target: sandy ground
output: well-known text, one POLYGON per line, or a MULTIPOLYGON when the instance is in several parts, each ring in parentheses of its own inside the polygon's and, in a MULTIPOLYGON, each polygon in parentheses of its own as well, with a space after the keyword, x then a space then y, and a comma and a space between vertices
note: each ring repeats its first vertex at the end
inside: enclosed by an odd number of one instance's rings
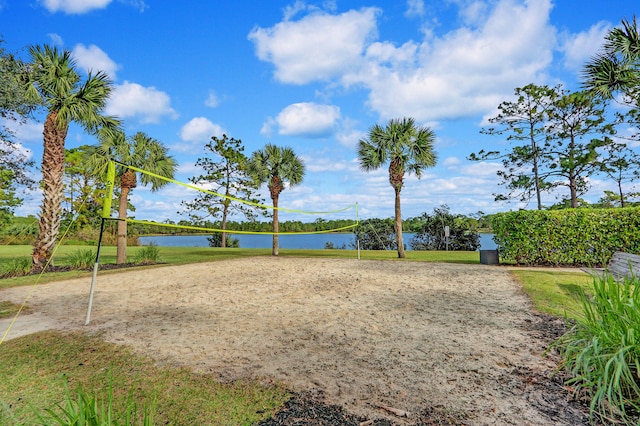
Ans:
MULTIPOLYGON (((451 414, 469 424, 561 425, 563 421, 542 409, 544 396, 534 396, 514 370, 525 371, 529 377, 548 377, 556 365, 542 355, 546 344, 531 331, 531 324, 537 320, 529 301, 505 268, 495 266, 358 260, 255 257, 184 266, 174 266, 98 275, 90 326, 84 326, 90 280, 86 278, 31 287, 22 287, 0 291, 0 299, 20 303, 27 297, 33 314, 20 316, 10 330, 9 338, 42 329, 81 330, 101 333, 109 341, 127 345, 166 364, 188 366, 199 372, 215 374, 223 381, 247 377, 280 381, 297 391, 321 389, 330 404, 341 404, 347 411, 370 419, 388 418, 403 424, 427 407, 451 414), (383 405, 408 412, 406 421, 379 407, 383 405)), ((0 333, 4 334, 11 320, 1 320, 0 333)))

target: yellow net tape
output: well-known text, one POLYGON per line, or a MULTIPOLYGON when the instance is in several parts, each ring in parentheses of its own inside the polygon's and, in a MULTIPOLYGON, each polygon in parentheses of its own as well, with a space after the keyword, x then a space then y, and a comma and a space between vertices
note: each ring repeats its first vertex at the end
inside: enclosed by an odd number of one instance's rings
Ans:
POLYGON ((103 210, 102 217, 106 219, 110 217, 111 206, 112 202, 113 195, 113 191, 115 179, 115 163, 111 160, 108 165, 107 174, 107 185, 105 195, 103 202, 103 210))

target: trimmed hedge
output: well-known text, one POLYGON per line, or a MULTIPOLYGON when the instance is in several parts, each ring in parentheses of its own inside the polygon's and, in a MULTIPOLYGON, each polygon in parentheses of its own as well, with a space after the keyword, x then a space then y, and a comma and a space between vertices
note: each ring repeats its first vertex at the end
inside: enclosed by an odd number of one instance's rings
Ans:
POLYGON ((500 255, 501 261, 523 265, 552 265, 605 267, 615 251, 622 251, 630 253, 640 254, 640 207, 609 209, 570 209, 547 211, 523 211, 500 213, 493 216, 492 223, 495 239, 500 255))

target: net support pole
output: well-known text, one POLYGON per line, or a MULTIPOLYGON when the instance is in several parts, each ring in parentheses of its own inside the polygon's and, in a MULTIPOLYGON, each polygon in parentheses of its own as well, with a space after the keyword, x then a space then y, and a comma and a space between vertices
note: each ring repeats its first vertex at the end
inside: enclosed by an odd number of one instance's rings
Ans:
POLYGON ((89 324, 93 300, 94 290, 97 277, 97 273, 99 266, 99 262, 104 229, 106 220, 110 218, 114 184, 115 180, 115 163, 111 160, 110 160, 107 167, 106 192, 103 201, 103 206, 102 217, 94 267, 93 268, 92 279, 90 287, 87 310, 85 322, 85 326, 89 324))
POLYGON ((102 239, 104 230, 105 220, 103 217, 101 221, 100 231, 97 248, 95 261, 93 269, 92 277, 88 301, 86 317, 85 322, 85 326, 89 324, 91 312, 93 301, 94 290, 95 284, 97 277, 97 273, 99 266, 99 262, 101 247, 102 239))

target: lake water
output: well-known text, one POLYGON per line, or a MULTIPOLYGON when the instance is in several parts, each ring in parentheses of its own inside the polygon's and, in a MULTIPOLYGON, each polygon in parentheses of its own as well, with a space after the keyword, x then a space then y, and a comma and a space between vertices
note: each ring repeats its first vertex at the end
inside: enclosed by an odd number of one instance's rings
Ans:
MULTIPOLYGON (((321 234, 281 235, 279 238, 279 248, 286 249, 324 249, 326 243, 333 243, 334 248, 340 248, 344 247, 350 250, 355 242, 355 235, 348 233, 328 233, 321 234)), ((141 245, 147 245, 151 243, 160 246, 208 247, 207 235, 170 235, 166 236, 149 236, 139 237, 139 241, 141 245)), ((272 244, 272 235, 240 234, 233 234, 232 237, 239 240, 240 248, 271 248, 272 244)), ((496 249, 496 245, 493 239, 493 234, 480 234, 481 250, 492 250, 496 249)), ((409 242, 414 235, 413 233, 404 233, 404 240, 408 250, 410 250, 409 242)))

